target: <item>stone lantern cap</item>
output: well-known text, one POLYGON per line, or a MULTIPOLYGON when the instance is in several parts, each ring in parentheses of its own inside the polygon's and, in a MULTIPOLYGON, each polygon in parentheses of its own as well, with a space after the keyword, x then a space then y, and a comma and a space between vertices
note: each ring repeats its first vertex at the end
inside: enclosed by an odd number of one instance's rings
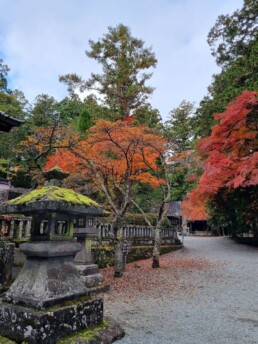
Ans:
POLYGON ((51 169, 47 171, 43 171, 42 174, 46 180, 56 179, 57 180, 62 180, 68 177, 70 173, 62 171, 58 166, 56 166, 51 169))
POLYGON ((40 189, 37 189, 30 192, 7 202, 4 205, 0 206, 0 213, 8 214, 19 213, 30 215, 36 214, 40 212, 54 212, 75 215, 83 215, 104 216, 106 215, 104 211, 97 202, 88 197, 75 192, 73 190, 56 186, 47 186, 40 189))

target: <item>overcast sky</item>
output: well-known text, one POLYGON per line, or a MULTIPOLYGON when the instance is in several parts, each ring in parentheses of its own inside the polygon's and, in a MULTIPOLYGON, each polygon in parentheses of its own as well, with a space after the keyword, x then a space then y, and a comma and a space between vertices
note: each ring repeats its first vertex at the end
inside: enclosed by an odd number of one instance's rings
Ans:
POLYGON ((96 40, 102 37, 107 31, 107 26, 116 26, 120 23, 130 27, 132 35, 145 41, 146 48, 151 46, 158 60, 158 65, 153 71, 153 75, 148 84, 156 88, 150 99, 150 103, 159 110, 164 120, 168 118, 169 111, 179 105, 183 99, 197 103, 207 94, 207 88, 211 81, 212 74, 219 72, 207 43, 207 34, 220 14, 230 14, 243 5, 243 0, 42 0, 0 0, 0 56, 11 69, 9 76, 9 86, 23 91, 27 99, 32 103, 38 94, 46 93, 60 100, 66 95, 66 87, 58 82, 58 75, 75 72, 88 80, 90 73, 100 70, 97 62, 86 57, 85 52, 89 48, 88 43, 89 39, 96 40))

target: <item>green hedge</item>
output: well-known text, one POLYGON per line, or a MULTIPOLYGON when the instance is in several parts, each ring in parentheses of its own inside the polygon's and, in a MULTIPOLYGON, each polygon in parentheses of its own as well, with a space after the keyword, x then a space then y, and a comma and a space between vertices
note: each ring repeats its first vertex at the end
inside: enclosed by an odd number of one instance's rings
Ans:
MULTIPOLYGON (((97 248, 95 247, 92 248, 92 252, 94 263, 98 264, 99 268, 103 268, 109 266, 113 266, 114 264, 114 247, 110 246, 102 246, 97 248)), ((132 247, 129 253, 127 258, 127 262, 131 262, 139 260, 151 258, 152 256, 153 251, 153 247, 154 246, 151 245, 147 246, 140 246, 132 247)), ((168 253, 179 249, 183 246, 181 245, 163 245, 160 250, 162 255, 163 254, 168 253)))

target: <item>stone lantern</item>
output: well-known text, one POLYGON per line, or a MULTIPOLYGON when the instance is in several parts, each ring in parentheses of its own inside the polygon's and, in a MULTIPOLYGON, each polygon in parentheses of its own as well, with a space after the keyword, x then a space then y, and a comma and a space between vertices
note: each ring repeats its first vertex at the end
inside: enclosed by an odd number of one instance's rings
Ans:
POLYGON ((78 331, 83 330, 102 323, 103 319, 103 299, 93 295, 83 281, 73 261, 75 256, 81 249, 81 245, 73 239, 73 228, 74 218, 80 216, 101 216, 103 211, 96 202, 71 190, 52 185, 44 187, 21 196, 0 207, 0 213, 5 214, 12 213, 32 216, 32 224, 31 241, 21 245, 20 250, 28 257, 20 273, 0 303, 0 335, 19 342, 55 344, 58 339, 78 331))

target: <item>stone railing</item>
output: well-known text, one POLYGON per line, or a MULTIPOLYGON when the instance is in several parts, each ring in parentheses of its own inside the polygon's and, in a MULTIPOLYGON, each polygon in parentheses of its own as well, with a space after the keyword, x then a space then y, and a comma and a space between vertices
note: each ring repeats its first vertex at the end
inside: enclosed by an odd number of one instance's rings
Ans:
POLYGON ((176 228, 165 228, 167 229, 162 229, 161 232, 161 239, 164 240, 168 239, 169 240, 173 239, 173 240, 177 239, 177 232, 176 228))
MULTIPOLYGON (((147 226, 131 225, 124 225, 123 228, 123 239, 145 239, 152 240, 154 235, 153 236, 153 231, 152 227, 147 226)), ((108 239, 110 238, 111 224, 101 224, 101 223, 96 226, 99 230, 99 239, 103 240, 104 239, 108 239)), ((169 240, 178 238, 177 237, 177 233, 176 229, 170 228, 166 229, 162 229, 161 232, 161 239, 164 240, 169 239, 169 240)))
POLYGON ((11 220, 7 220, 3 217, 0 217, 0 229, 1 233, 4 237, 8 237, 11 240, 15 240, 13 239, 20 240, 28 240, 30 239, 31 231, 31 218, 12 217, 11 220))
MULTIPOLYGON (((0 217, 0 230, 3 235, 13 240, 29 240, 31 232, 31 218, 27 218, 13 217, 10 221, 6 221, 3 217, 0 217)), ((123 225, 123 239, 139 240, 141 239, 148 240, 152 240, 154 236, 153 232, 153 228, 148 226, 132 225, 123 225)), ((98 239, 103 240, 110 239, 111 224, 106 224, 100 223, 97 224, 98 234, 98 239)), ((177 238, 177 233, 176 229, 172 228, 166 229, 161 229, 160 238, 163 240, 173 240, 177 238)))

